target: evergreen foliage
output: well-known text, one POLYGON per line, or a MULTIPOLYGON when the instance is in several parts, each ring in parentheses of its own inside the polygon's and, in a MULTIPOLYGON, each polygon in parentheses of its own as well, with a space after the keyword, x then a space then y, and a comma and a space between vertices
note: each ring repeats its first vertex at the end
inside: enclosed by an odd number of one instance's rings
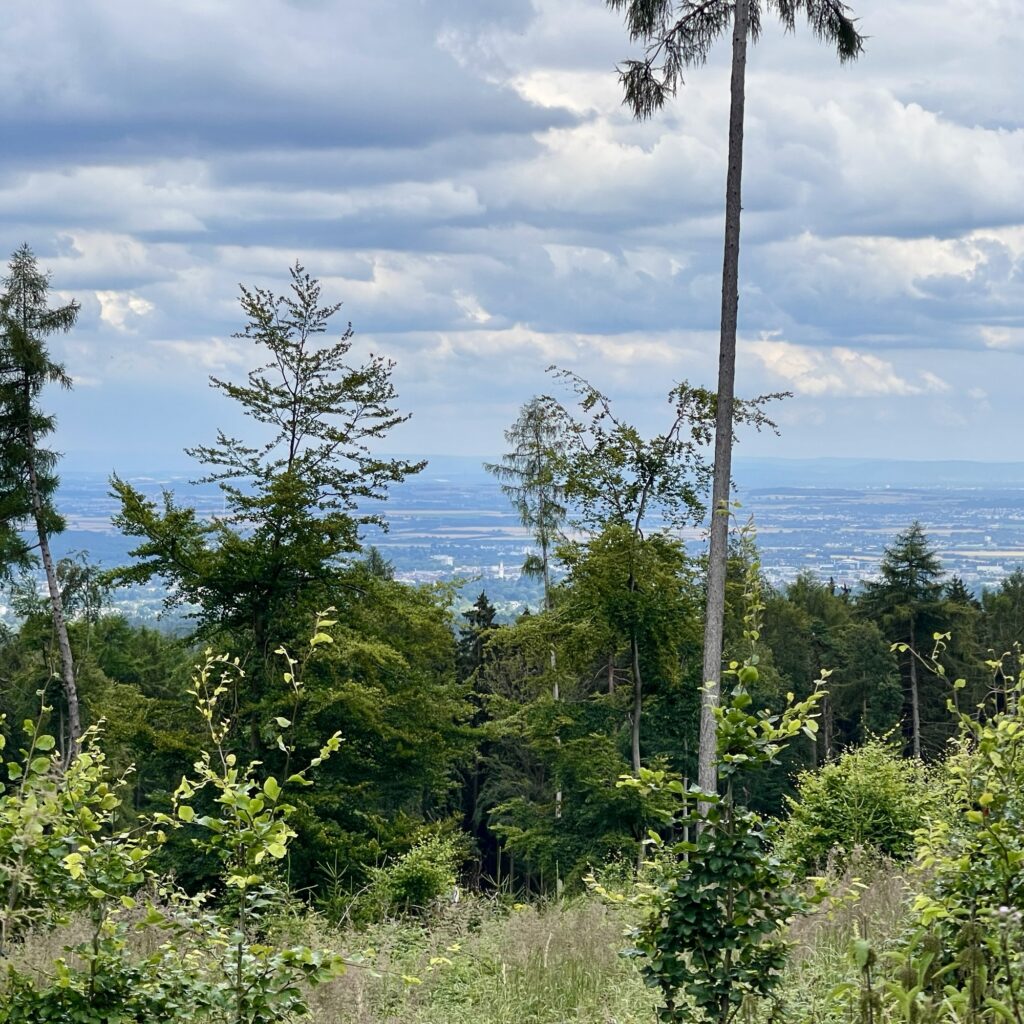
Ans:
POLYGON ((33 561, 33 550, 37 548, 45 572, 67 719, 67 730, 59 738, 66 761, 74 757, 82 732, 74 659, 69 640, 61 587, 49 542, 51 535, 64 529, 64 523, 52 500, 57 486, 56 453, 43 446, 43 440, 55 429, 55 419, 43 412, 38 401, 45 386, 52 383, 70 389, 71 381, 63 366, 51 359, 46 339, 54 333, 70 331, 77 319, 79 308, 76 302, 53 308, 48 306, 49 276, 41 270, 27 243, 13 253, 0 299, 0 582, 14 564, 24 569, 33 561), (36 543, 30 545, 16 532, 27 522, 31 522, 36 543))
POLYGON ((46 342, 48 335, 70 331, 77 319, 79 308, 75 302, 54 308, 48 307, 49 279, 26 244, 13 253, 0 295, 0 479, 0 574, 33 564, 33 546, 18 531, 23 524, 37 520, 46 536, 62 531, 65 523, 52 503, 58 480, 56 474, 57 454, 43 445, 56 426, 54 417, 45 413, 39 405, 40 394, 48 383, 70 389, 71 381, 63 366, 51 359, 46 342))
POLYGON ((861 612, 879 625, 893 642, 906 645, 902 667, 906 692, 904 724, 914 756, 921 757, 925 752, 936 753, 948 735, 943 714, 947 694, 930 686, 926 692, 921 691, 917 656, 919 645, 941 628, 943 587, 941 563, 919 522, 914 522, 887 547, 880 566, 880 578, 868 585, 859 606, 861 612))

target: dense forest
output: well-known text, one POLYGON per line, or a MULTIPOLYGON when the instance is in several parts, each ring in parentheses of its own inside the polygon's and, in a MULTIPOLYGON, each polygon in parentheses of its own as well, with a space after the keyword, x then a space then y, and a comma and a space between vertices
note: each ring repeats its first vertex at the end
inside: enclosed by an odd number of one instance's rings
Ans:
MULTIPOLYGON (((785 932, 809 914, 848 914, 852 954, 828 1017, 906 1013, 905 1019, 1020 1019, 1021 739, 1015 652, 1024 630, 1024 570, 978 595, 946 573, 920 523, 892 538, 875 580, 856 593, 808 575, 777 591, 760 576, 755 527, 733 506, 725 590, 723 702, 716 708, 719 785, 698 789, 707 566, 686 555, 678 530, 706 521, 717 395, 682 382, 667 395, 664 432, 648 437, 616 414, 613 400, 573 373, 555 372, 553 394, 531 397, 506 432, 507 452, 490 467, 536 543, 523 569, 543 580, 542 605, 503 625, 484 592, 464 616, 453 612, 453 588, 405 585, 359 533, 367 523, 387 524, 387 493, 424 465, 378 455, 377 445, 403 419, 387 359, 351 362, 352 327, 340 331, 317 281, 296 264, 286 293, 242 288, 239 338, 251 342, 254 367, 243 380, 209 382, 247 415, 251 431, 190 450, 198 475, 222 489, 223 514, 204 519, 170 492, 156 505, 115 475, 116 526, 137 542, 130 564, 111 568, 50 556, 49 539, 62 529, 45 385, 70 383, 46 339, 75 325, 76 305, 51 306, 49 280, 26 246, 13 254, 0 303, 0 566, 21 624, 0 637, 0 718, 6 765, 0 793, 0 957, 5 964, 3 1021, 276 1020, 306 1012, 311 984, 328 984, 382 926, 408 929, 405 953, 443 989, 464 942, 512 943, 495 932, 510 912, 527 911, 550 943, 560 928, 609 929, 604 915, 621 914, 664 1019, 729 1019, 809 960, 788 961, 785 932), (192 625, 184 637, 132 625, 106 609, 112 588, 156 579, 192 625), (861 904, 895 873, 906 880, 887 953, 895 966, 886 976, 861 904), (344 950, 288 944, 312 923, 344 950), (50 934, 72 935, 67 951, 42 964, 50 934), (426 952, 448 928, 448 952, 426 952)), ((642 1016, 651 1009, 632 977, 591 957, 593 969, 642 1016)), ((735 430, 773 428, 766 396, 735 402, 735 430)), ((384 987, 358 999, 412 999, 372 953, 362 967, 384 987)), ((333 1008, 336 1020, 379 1012, 333 1008)), ((430 1013, 412 1000, 398 1014, 430 1013)))

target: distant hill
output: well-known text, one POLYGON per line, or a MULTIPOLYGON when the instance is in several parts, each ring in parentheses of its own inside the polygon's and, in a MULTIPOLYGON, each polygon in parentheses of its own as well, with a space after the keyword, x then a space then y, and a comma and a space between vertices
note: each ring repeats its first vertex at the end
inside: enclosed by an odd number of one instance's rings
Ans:
MULTIPOLYGON (((994 462, 963 460, 903 460, 844 458, 781 458, 745 456, 738 453, 733 460, 735 481, 740 488, 823 487, 845 489, 897 487, 912 488, 975 488, 994 489, 1024 487, 1024 462, 994 462)), ((448 480, 457 484, 492 480, 483 468, 484 461, 498 461, 498 455, 489 460, 476 456, 454 456, 446 455, 416 456, 402 455, 406 458, 426 458, 429 464, 419 479, 437 481, 448 480)))
POLYGON ((749 457, 738 455, 734 459, 734 478, 740 490, 781 487, 876 488, 969 488, 982 487, 993 490, 1024 487, 1024 462, 990 462, 959 460, 890 460, 843 458, 790 459, 784 458, 749 457))

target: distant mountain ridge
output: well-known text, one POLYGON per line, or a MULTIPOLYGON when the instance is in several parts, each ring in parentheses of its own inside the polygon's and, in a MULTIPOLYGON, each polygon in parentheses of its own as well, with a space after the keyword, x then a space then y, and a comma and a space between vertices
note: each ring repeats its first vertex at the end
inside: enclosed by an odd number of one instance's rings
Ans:
POLYGON ((982 487, 992 489, 1024 487, 1024 462, 993 462, 962 460, 896 460, 841 458, 796 459, 764 457, 746 457, 738 454, 734 459, 734 478, 740 488, 786 487, 893 488, 965 488, 982 487))
MULTIPOLYGON (((734 477, 740 488, 787 487, 828 487, 857 489, 867 487, 983 487, 997 489, 1004 487, 1024 487, 1024 462, 959 460, 872 459, 837 457, 793 458, 737 455, 733 459, 734 477)), ((429 464, 423 475, 435 478, 449 476, 455 481, 487 476, 482 466, 485 461, 497 461, 498 457, 436 455, 432 456, 411 456, 402 454, 405 458, 427 458, 429 464)))
MULTIPOLYGON (((870 459, 839 457, 798 458, 737 455, 733 459, 734 479, 739 489, 788 488, 824 488, 855 489, 883 487, 896 488, 974 488, 999 489, 1024 487, 1024 462, 959 460, 870 459)), ((405 459, 429 461, 426 469, 411 481, 450 482, 454 485, 495 480, 484 470, 484 462, 498 462, 498 457, 396 453, 405 459)), ((199 467, 185 467, 122 473, 127 477, 165 483, 173 487, 186 485, 189 478, 200 474, 199 467)), ((106 475, 95 471, 79 470, 67 463, 60 474, 67 480, 93 480, 106 475)))

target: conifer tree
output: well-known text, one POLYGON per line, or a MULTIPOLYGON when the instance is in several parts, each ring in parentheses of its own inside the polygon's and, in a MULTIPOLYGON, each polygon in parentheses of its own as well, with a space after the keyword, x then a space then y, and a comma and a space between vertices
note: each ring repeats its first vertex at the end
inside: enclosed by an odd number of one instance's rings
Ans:
POLYGON ((13 253, 0 299, 0 551, 10 563, 28 565, 37 549, 46 575, 50 611, 59 650, 60 673, 67 709, 68 733, 65 757, 74 756, 82 731, 74 663, 57 569, 50 548, 50 537, 65 526, 52 501, 58 482, 55 470, 58 455, 44 445, 45 438, 54 431, 55 417, 43 413, 38 400, 47 383, 70 389, 71 380, 63 366, 51 359, 46 342, 48 335, 70 331, 77 319, 79 307, 75 301, 53 308, 48 307, 49 277, 40 267, 27 243, 13 253), (30 545, 17 534, 18 526, 31 522, 35 543, 30 545))
POLYGON ((920 523, 915 521, 907 530, 897 535, 892 545, 886 548, 879 569, 879 579, 869 583, 859 605, 860 609, 887 631, 892 641, 908 644, 909 649, 904 658, 910 708, 910 732, 914 757, 920 758, 922 754, 921 696, 917 653, 930 654, 931 635, 928 626, 935 627, 943 596, 942 566, 920 523), (929 644, 928 649, 922 652, 917 649, 920 643, 929 644))
POLYGON ((458 636, 457 661, 460 677, 464 680, 469 678, 482 666, 484 659, 484 650, 487 640, 495 628, 496 609, 487 597, 486 592, 482 591, 475 602, 463 615, 467 625, 460 628, 458 636))
POLYGON ((1024 569, 1018 566, 994 589, 986 588, 982 595, 984 643, 990 657, 997 658, 1012 650, 1015 643, 1024 643, 1024 569))
POLYGON ((797 13, 803 11, 815 35, 836 47, 841 62, 857 58, 863 49, 863 39, 842 0, 606 0, 611 9, 624 11, 630 40, 644 43, 645 57, 624 62, 620 69, 625 103, 639 120, 652 116, 677 89, 687 68, 704 65, 715 41, 732 26, 732 51, 720 337, 711 524, 704 650, 705 699, 702 712, 700 750, 700 788, 710 793, 716 786, 714 709, 719 699, 722 662, 726 570, 728 559, 728 516, 734 419, 734 385, 739 291, 738 287, 747 39, 758 40, 764 11, 774 11, 787 29, 794 30, 797 13))

